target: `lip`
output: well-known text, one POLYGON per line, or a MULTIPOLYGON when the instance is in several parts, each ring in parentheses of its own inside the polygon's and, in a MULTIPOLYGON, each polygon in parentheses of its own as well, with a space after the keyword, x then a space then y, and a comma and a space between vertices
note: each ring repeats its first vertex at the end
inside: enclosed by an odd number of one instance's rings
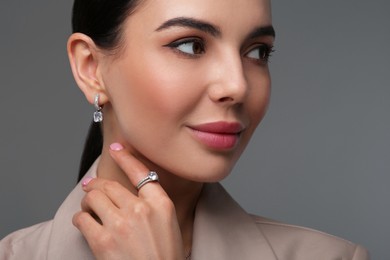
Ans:
POLYGON ((191 132, 195 139, 208 147, 212 149, 219 150, 231 150, 239 143, 240 135, 244 128, 242 124, 235 122, 230 122, 220 121, 218 122, 214 122, 196 125, 188 126, 191 132))

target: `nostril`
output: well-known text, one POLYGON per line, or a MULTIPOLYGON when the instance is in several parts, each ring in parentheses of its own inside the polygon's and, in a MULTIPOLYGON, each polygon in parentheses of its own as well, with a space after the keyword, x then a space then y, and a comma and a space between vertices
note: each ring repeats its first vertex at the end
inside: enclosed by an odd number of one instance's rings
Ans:
POLYGON ((224 102, 233 101, 233 98, 229 97, 223 97, 219 99, 220 102, 224 102))

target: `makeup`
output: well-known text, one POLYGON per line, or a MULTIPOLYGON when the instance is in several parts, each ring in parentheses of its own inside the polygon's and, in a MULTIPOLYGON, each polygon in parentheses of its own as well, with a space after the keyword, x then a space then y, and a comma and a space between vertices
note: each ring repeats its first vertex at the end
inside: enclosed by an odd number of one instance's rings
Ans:
POLYGON ((212 149, 219 150, 231 150, 239 143, 240 135, 244 128, 240 123, 232 123, 221 121, 219 122, 215 122, 197 125, 193 126, 189 126, 192 136, 198 141, 203 144, 212 149))

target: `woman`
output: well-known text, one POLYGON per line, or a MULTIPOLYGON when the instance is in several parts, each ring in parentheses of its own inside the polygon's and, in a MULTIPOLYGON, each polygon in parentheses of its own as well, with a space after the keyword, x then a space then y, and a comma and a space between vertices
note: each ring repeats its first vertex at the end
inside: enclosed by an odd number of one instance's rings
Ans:
POLYGON ((275 34, 271 22, 270 4, 268 0, 225 0, 109 1, 75 0, 73 14, 73 32, 68 41, 68 53, 74 77, 89 103, 95 106, 94 121, 86 146, 81 167, 82 180, 61 206, 53 220, 13 233, 0 242, 0 259, 248 259, 368 259, 365 249, 343 240, 315 231, 288 225, 249 215, 235 203, 217 182, 228 175, 266 111, 270 93, 270 77, 267 62, 272 49, 275 34))

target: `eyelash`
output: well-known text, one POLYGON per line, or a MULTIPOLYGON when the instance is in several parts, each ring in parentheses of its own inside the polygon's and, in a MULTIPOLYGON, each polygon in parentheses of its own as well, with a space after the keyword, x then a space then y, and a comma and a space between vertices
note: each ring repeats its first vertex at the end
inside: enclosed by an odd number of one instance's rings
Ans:
MULTIPOLYGON (((182 55, 192 58, 196 58, 203 54, 206 50, 205 48, 205 44, 203 40, 199 38, 184 38, 173 42, 166 45, 164 45, 164 47, 168 47, 172 49, 182 55), (183 45, 188 44, 192 44, 199 44, 200 49, 200 53, 190 53, 184 51, 179 49, 180 46, 183 45)), ((194 47, 192 47, 192 50, 195 52, 194 47)))
POLYGON ((261 64, 267 64, 269 61, 270 57, 271 57, 273 52, 275 52, 275 51, 272 45, 264 44, 266 43, 260 43, 262 44, 257 44, 252 47, 251 48, 250 50, 245 53, 246 56, 250 54, 252 52, 256 50, 258 50, 260 55, 259 59, 255 58, 247 57, 261 64))
MULTIPOLYGON (((186 56, 190 58, 197 58, 199 57, 206 52, 206 49, 205 44, 203 40, 199 38, 182 38, 184 39, 177 40, 166 45, 164 45, 164 47, 168 47, 172 49, 180 54, 186 56), (199 44, 198 48, 200 48, 200 53, 195 53, 194 46, 192 48, 193 53, 186 52, 182 50, 179 49, 180 46, 188 44, 192 44, 199 44)), ((257 49, 261 52, 261 48, 263 48, 263 52, 260 56, 259 59, 255 58, 247 57, 248 58, 255 61, 256 63, 263 64, 267 64, 271 55, 274 51, 273 46, 267 44, 261 43, 262 44, 258 44, 251 46, 251 49, 245 53, 245 57, 246 56, 257 49)))

